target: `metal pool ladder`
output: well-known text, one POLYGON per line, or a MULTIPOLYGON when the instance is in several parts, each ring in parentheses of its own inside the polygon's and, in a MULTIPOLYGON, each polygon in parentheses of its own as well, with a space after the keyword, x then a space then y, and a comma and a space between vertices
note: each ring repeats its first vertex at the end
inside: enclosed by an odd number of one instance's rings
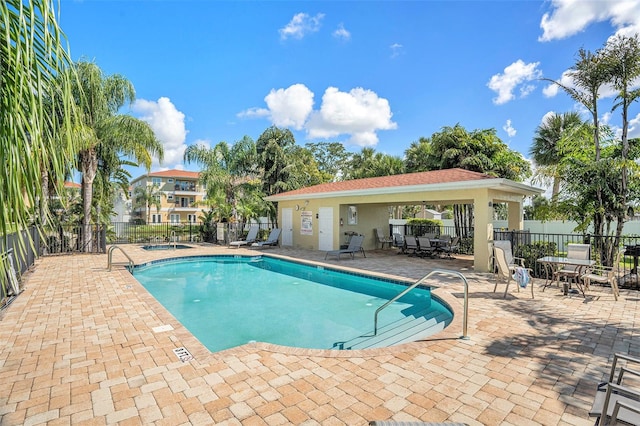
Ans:
POLYGON ((109 248, 108 255, 108 263, 107 270, 111 272, 111 268, 114 263, 112 261, 113 251, 116 249, 120 250, 120 251, 128 260, 128 262, 124 263, 116 263, 114 264, 122 265, 127 265, 129 269, 130 273, 133 270, 134 262, 128 254, 120 247, 116 245, 114 245, 109 248))
POLYGON ((412 290, 430 277, 435 274, 446 275, 451 275, 458 276, 464 282, 464 302, 463 325, 463 334, 460 339, 468 340, 469 338, 467 334, 468 318, 468 283, 466 277, 459 272, 450 270, 441 270, 433 270, 403 291, 381 306, 375 311, 374 320, 374 336, 377 335, 378 323, 378 316, 379 312, 412 290))

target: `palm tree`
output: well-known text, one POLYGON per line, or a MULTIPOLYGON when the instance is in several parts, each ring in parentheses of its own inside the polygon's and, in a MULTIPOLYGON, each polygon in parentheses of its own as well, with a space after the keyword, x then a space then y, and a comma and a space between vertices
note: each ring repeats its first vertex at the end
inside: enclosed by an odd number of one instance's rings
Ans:
POLYGON ((161 208, 161 197, 166 195, 162 192, 157 184, 148 186, 140 186, 135 188, 134 193, 134 204, 138 206, 143 205, 147 214, 146 223, 148 224, 150 221, 151 207, 155 206, 158 213, 161 208))
POLYGON ((529 152, 538 167, 536 171, 536 177, 542 182, 548 179, 552 179, 552 199, 557 198, 562 180, 561 165, 563 157, 562 150, 560 146, 562 140, 568 137, 575 132, 575 130, 585 124, 577 112, 569 112, 561 114, 554 113, 546 118, 543 123, 537 127, 533 140, 533 144, 529 152))
MULTIPOLYGON (((65 173, 74 157, 75 148, 71 135, 75 116, 69 82, 73 75, 64 73, 70 63, 69 55, 65 48, 64 37, 59 28, 53 6, 54 2, 49 0, 5 0, 0 3, 0 31, 3 35, 3 41, 0 45, 0 137, 0 152, 2 152, 4 172, 0 174, 0 193, 2 197, 0 204, 0 233, 5 234, 15 227, 24 228, 34 220, 31 209, 48 198, 46 189, 49 185, 44 176, 56 184, 56 189, 62 193, 65 173), (51 117, 64 117, 57 121, 51 117), (55 98, 59 102, 51 102, 55 98)), ((43 216, 48 214, 46 207, 42 211, 43 216)), ((44 222, 35 218, 37 223, 44 222)))
POLYGON ((200 179, 207 187, 207 200, 218 200, 227 207, 217 209, 219 213, 227 214, 231 217, 220 217, 235 221, 239 220, 238 207, 241 198, 252 199, 251 194, 258 190, 261 184, 257 179, 256 146, 250 137, 246 136, 231 146, 225 142, 221 142, 211 149, 201 145, 191 145, 185 150, 184 159, 186 163, 195 162, 205 167, 200 175, 200 179))
POLYGON ((132 83, 119 74, 105 77, 99 67, 94 63, 81 61, 74 66, 80 83, 74 87, 75 100, 82 114, 82 124, 77 135, 80 144, 79 157, 79 164, 82 177, 83 220, 82 227, 82 248, 88 252, 92 251, 91 225, 92 221, 93 186, 101 164, 121 155, 133 158, 150 170, 153 155, 162 160, 163 148, 148 124, 131 116, 118 114, 119 109, 127 102, 132 102, 135 98, 135 91, 132 83))

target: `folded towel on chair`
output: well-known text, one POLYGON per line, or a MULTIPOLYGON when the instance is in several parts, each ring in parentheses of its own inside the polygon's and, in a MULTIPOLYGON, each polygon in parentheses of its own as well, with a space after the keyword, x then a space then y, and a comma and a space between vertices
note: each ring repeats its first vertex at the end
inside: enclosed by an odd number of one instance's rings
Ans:
POLYGON ((527 268, 521 267, 516 267, 514 271, 513 276, 514 279, 518 284, 521 288, 526 288, 531 279, 528 271, 527 268))

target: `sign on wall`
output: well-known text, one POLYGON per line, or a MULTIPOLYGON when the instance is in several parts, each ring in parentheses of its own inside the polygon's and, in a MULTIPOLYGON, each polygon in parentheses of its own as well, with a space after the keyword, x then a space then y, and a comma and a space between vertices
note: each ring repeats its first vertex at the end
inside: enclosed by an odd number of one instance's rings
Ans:
POLYGON ((310 211, 302 211, 301 214, 301 235, 313 235, 312 220, 312 212, 310 211))

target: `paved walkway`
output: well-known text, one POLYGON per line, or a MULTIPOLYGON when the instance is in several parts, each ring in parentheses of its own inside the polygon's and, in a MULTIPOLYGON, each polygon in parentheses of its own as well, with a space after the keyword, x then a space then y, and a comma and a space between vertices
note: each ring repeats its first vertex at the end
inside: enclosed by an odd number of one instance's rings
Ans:
MULTIPOLYGON (((369 420, 424 421, 453 421, 476 425, 593 425, 587 415, 597 382, 602 381, 613 352, 617 351, 640 355, 638 292, 625 290, 616 303, 608 289, 596 288, 586 300, 579 295, 564 296, 554 287, 542 292, 538 281, 534 301, 528 292, 512 291, 506 299, 495 293, 488 275, 473 273, 470 259, 428 260, 397 255, 390 249, 367 253, 367 258, 327 260, 332 264, 418 280, 434 267, 463 271, 470 283, 468 340, 462 340, 462 284, 452 279, 434 291, 455 309, 454 324, 428 340, 390 348, 355 351, 305 350, 258 343, 215 353, 208 352, 121 267, 106 271, 107 255, 80 255, 42 258, 25 277, 26 289, 0 316, 0 425, 70 424, 175 425, 231 424, 260 425, 299 424, 366 425, 369 420), (184 346, 195 356, 192 361, 180 362, 172 350, 184 346), (169 324, 174 329, 163 332, 153 328, 169 324)), ((208 253, 243 253, 247 251, 205 246, 192 250, 147 252, 135 246, 123 246, 138 264, 155 258, 208 253)), ((324 253, 275 248, 262 250, 264 254, 288 256, 311 261, 323 261, 324 253)))

